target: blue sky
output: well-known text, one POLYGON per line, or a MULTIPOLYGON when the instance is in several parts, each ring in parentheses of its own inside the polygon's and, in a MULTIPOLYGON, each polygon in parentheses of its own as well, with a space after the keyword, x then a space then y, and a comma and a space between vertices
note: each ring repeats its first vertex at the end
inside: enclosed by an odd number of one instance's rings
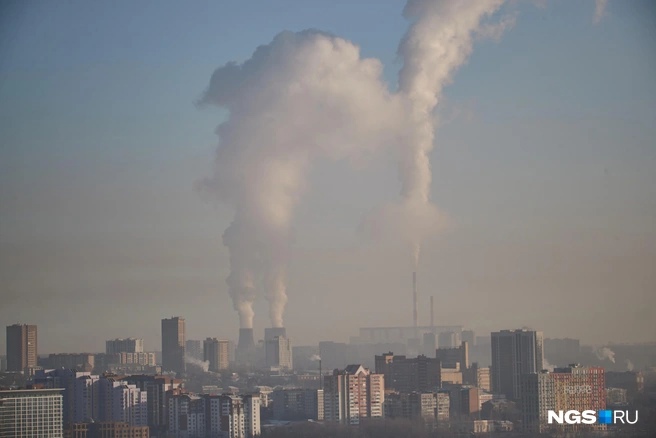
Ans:
MULTIPOLYGON (((0 8, 0 253, 7 305, 0 308, 0 319, 9 323, 12 318, 56 328, 41 341, 44 350, 101 349, 105 337, 142 336, 157 346, 159 318, 180 313, 189 320, 191 336, 235 337, 237 324, 225 287, 226 255, 219 238, 231 219, 231 209, 203 201, 193 188, 196 181, 209 174, 217 139, 214 130, 227 114, 217 109, 195 107, 214 70, 229 61, 243 61, 282 30, 322 29, 357 43, 363 56, 381 59, 391 89, 401 66, 395 50, 408 25, 401 15, 404 1, 297 1, 266 2, 77 2, 5 2, 0 8), (120 319, 101 323, 74 342, 67 340, 80 328, 63 323, 83 311, 82 323, 91 323, 95 310, 117 300, 123 302, 120 319)), ((497 41, 480 41, 445 93, 433 159, 433 199, 451 219, 452 227, 427 247, 422 280, 440 304, 438 318, 484 331, 528 325, 544 330, 547 337, 579 337, 588 342, 655 340, 656 328, 642 313, 654 303, 656 248, 656 74, 654 8, 646 1, 610 1, 601 22, 594 23, 594 2, 525 2, 510 2, 502 12, 517 13, 516 24, 497 41), (534 301, 557 301, 577 295, 568 311, 535 309, 534 301), (582 312, 595 295, 604 297, 594 316, 582 312), (613 316, 624 322, 616 327, 603 323, 613 316)), ((332 337, 346 339, 362 325, 407 324, 411 310, 400 292, 406 288, 408 267, 400 250, 391 249, 385 258, 361 243, 355 233, 359 219, 371 208, 398 195, 395 165, 389 157, 379 157, 366 168, 354 171, 339 163, 318 165, 311 177, 312 191, 297 210, 287 318, 302 344, 332 337), (344 314, 341 328, 328 335, 334 324, 329 316, 311 315, 307 308, 320 301, 329 313, 340 309, 325 296, 351 293, 356 288, 362 304, 386 296, 377 312, 344 314), (317 321, 313 330, 303 328, 308 320, 317 321)))

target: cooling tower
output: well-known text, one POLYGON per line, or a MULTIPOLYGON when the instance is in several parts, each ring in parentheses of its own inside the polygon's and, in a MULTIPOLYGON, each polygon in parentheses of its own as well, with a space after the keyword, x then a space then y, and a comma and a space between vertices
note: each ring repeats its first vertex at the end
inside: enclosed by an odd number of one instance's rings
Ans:
POLYGON ((240 328, 239 333, 238 347, 237 345, 238 350, 243 352, 251 350, 255 348, 254 337, 252 328, 240 328))

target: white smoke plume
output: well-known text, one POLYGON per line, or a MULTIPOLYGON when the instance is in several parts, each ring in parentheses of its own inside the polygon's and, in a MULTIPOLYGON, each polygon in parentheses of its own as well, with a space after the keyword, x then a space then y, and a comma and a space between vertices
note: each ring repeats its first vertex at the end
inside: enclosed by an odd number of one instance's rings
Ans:
POLYGON ((311 362, 312 361, 320 361, 321 359, 321 357, 319 355, 315 354, 310 357, 311 362))
POLYGON ((542 368, 551 372, 553 372, 555 367, 555 366, 549 362, 546 358, 543 358, 543 366, 542 368))
POLYGON ((234 307, 239 312, 241 328, 253 328, 253 306, 259 287, 263 288, 269 302, 271 327, 282 327, 284 307, 287 301, 286 280, 291 226, 295 207, 307 189, 306 182, 311 165, 316 159, 359 160, 376 149, 400 143, 400 131, 407 126, 402 100, 389 92, 388 87, 381 79, 382 65, 377 59, 361 59, 358 47, 349 41, 321 32, 310 30, 298 33, 282 32, 268 45, 259 47, 249 60, 241 64, 229 63, 215 71, 208 88, 200 100, 199 105, 216 105, 229 110, 229 117, 217 129, 220 141, 215 160, 213 177, 204 180, 202 186, 235 209, 234 219, 222 237, 230 253, 230 272, 227 282, 234 307))
POLYGON ((615 363, 615 354, 610 348, 606 347, 602 347, 595 350, 595 354, 599 360, 608 360, 613 363, 615 363))
POLYGON ((386 147, 400 148, 401 201, 372 212, 363 224, 372 235, 395 235, 412 245, 414 265, 418 264, 422 240, 445 222, 430 198, 431 172, 429 155, 433 147, 436 124, 433 113, 440 100, 443 88, 471 53, 474 38, 496 36, 512 25, 512 19, 489 25, 481 22, 500 8, 504 0, 469 0, 455 1, 409 0, 403 14, 414 22, 398 47, 404 62, 399 79, 399 92, 391 93, 381 78, 382 66, 378 59, 361 59, 358 47, 349 41, 318 31, 282 32, 269 44, 258 48, 250 59, 240 64, 228 63, 215 71, 198 105, 214 105, 227 109, 230 116, 216 128, 220 140, 212 175, 200 185, 236 210, 234 219, 223 235, 223 241, 230 251, 230 273, 226 281, 242 328, 253 328, 253 305, 259 288, 267 296, 272 327, 282 327, 284 310, 287 300, 287 266, 289 258, 290 233, 295 208, 307 190, 307 177, 313 162, 318 159, 349 160, 359 161, 367 154, 386 147))
POLYGON ((595 9, 593 19, 593 23, 598 24, 604 17, 606 12, 607 4, 607 0, 595 0, 595 9))
POLYGON ((634 365, 632 361, 630 359, 626 359, 625 362, 627 371, 633 371, 634 369, 634 365))
POLYGON ((514 16, 506 17, 496 24, 484 23, 485 19, 499 10, 505 0, 463 0, 459 1, 411 0, 405 6, 404 17, 414 21, 399 45, 398 53, 403 60, 403 66, 399 75, 399 94, 410 102, 409 128, 403 142, 399 167, 401 186, 401 202, 387 205, 375 211, 366 218, 365 227, 373 231, 374 235, 400 234, 403 239, 411 244, 415 269, 419 261, 421 246, 423 239, 438 230, 446 221, 429 198, 432 178, 430 154, 433 149, 437 124, 434 112, 441 100, 444 87, 450 83, 453 75, 467 60, 472 51, 474 39, 488 37, 497 38, 514 24, 514 16))
POLYGON ((204 372, 208 372, 209 368, 209 361, 202 361, 194 357, 187 355, 185 355, 185 362, 191 364, 195 365, 201 368, 204 372))

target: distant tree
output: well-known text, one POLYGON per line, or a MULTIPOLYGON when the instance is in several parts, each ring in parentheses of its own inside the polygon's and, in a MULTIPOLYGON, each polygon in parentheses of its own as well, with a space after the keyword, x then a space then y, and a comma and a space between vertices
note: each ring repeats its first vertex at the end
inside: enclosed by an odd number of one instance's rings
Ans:
POLYGON ((364 420, 360 426, 350 426, 333 424, 307 423, 296 423, 284 426, 263 430, 262 438, 378 438, 425 438, 442 437, 447 438, 455 435, 448 433, 428 432, 421 421, 416 421, 400 419, 392 420, 364 420))

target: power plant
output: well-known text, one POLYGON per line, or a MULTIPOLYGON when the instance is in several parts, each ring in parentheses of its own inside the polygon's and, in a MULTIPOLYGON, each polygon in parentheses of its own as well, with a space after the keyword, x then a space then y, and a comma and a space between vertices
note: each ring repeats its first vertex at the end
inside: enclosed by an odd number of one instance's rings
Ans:
POLYGON ((255 340, 253 337, 253 328, 239 328, 239 340, 237 343, 237 361, 241 363, 251 363, 255 357, 255 340))
POLYGON ((292 367, 291 343, 287 335, 285 327, 270 327, 264 329, 264 342, 256 344, 254 338, 254 332, 252 328, 241 328, 239 331, 239 339, 236 354, 236 359, 239 364, 249 366, 285 369, 290 370, 292 367))

